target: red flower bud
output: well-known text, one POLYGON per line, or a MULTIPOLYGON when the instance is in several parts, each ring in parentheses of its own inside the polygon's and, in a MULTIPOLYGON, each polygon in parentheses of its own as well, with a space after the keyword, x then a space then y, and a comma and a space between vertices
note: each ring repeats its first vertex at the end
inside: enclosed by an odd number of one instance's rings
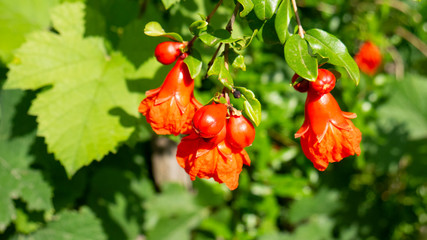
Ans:
POLYGON ((306 80, 301 78, 300 77, 299 75, 295 73, 292 78, 292 84, 295 90, 299 91, 300 92, 307 92, 309 88, 309 81, 306 80), (295 82, 299 77, 301 81, 296 84, 294 84, 295 82))
POLYGON ((355 56, 355 60, 361 71, 371 76, 375 74, 379 66, 381 65, 382 61, 382 57, 381 53, 379 49, 376 45, 371 42, 367 41, 361 47, 359 51, 355 56))
POLYGON ((165 65, 168 65, 176 61, 176 59, 180 56, 181 52, 181 49, 185 47, 186 43, 179 42, 175 42, 167 41, 168 42, 163 42, 157 45, 156 49, 155 50, 155 56, 157 60, 161 63, 165 65))
POLYGON ((320 94, 322 94, 329 93, 335 86, 335 84, 336 80, 334 75, 329 71, 325 69, 318 69, 318 75, 317 79, 313 82, 310 82, 310 89, 315 91, 320 94))
POLYGON ((250 121, 246 119, 243 115, 235 116, 237 115, 231 115, 226 125, 227 129, 227 135, 226 139, 228 143, 232 146, 236 148, 241 149, 251 145, 255 138, 255 131, 254 127, 250 121))
POLYGON ((222 104, 213 104, 204 106, 197 111, 194 116, 192 122, 194 130, 203 138, 211 138, 219 134, 222 129, 224 128, 226 120, 227 109, 226 105, 222 104))

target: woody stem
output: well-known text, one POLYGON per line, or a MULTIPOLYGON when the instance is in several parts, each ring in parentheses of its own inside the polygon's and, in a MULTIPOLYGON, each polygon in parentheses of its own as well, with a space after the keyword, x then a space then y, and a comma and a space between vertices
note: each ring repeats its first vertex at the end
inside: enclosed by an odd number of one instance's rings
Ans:
POLYGON ((302 37, 300 38, 304 38, 305 31, 304 33, 304 31, 299 17, 297 5, 295 0, 291 0, 292 2, 293 8, 296 18, 298 26, 298 34, 302 37))
MULTIPOLYGON (((205 21, 206 21, 207 24, 209 24, 210 20, 217 10, 221 4, 222 4, 223 0, 219 0, 217 4, 216 4, 214 8, 207 17, 205 21)), ((192 46, 194 42, 198 37, 196 34, 188 43, 187 47, 189 50, 190 51, 192 46)))

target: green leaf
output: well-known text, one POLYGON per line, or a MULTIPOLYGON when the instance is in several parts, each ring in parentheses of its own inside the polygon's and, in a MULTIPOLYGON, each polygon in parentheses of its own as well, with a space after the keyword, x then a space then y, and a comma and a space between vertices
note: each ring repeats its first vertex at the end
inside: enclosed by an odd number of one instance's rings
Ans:
MULTIPOLYGON (((37 116, 39 135, 45 137, 48 148, 64 166, 69 176, 73 175, 81 167, 89 164, 94 160, 101 160, 103 156, 110 152, 114 152, 118 145, 129 138, 135 127, 125 127, 120 122, 120 118, 130 114, 137 116, 137 105, 139 101, 136 95, 128 91, 125 78, 133 69, 129 62, 119 54, 107 55, 102 39, 93 38, 82 38, 76 35, 74 30, 61 29, 65 32, 64 36, 48 32, 39 32, 33 35, 17 52, 16 58, 21 61, 10 65, 10 71, 5 87, 10 88, 36 89, 52 83, 52 87, 40 93, 34 101, 29 113, 37 116)), ((84 16, 75 12, 82 11, 81 3, 67 4, 55 8, 53 12, 74 12, 75 19, 65 15, 61 16, 72 22, 83 23, 79 18, 84 16)))
POLYGON ((146 209, 145 216, 146 221, 144 223, 144 227, 147 233, 147 238, 155 240, 172 239, 190 239, 191 230, 199 224, 202 218, 206 216, 206 212, 199 206, 196 203, 193 195, 189 194, 183 187, 176 184, 164 185, 162 194, 160 194, 146 201, 144 205, 146 209))
POLYGON ((181 1, 179 0, 162 0, 162 2, 166 10, 168 9, 173 5, 181 1))
POLYGON ((291 34, 288 29, 290 21, 293 16, 293 12, 290 0, 284 0, 280 5, 277 12, 275 20, 275 27, 277 35, 279 38, 281 43, 283 44, 286 42, 287 38, 291 36, 292 32, 291 34))
POLYGON ((240 13, 240 17, 242 17, 242 18, 246 16, 249 12, 251 12, 254 7, 254 5, 252 1, 253 0, 238 0, 239 3, 243 6, 243 10, 240 13))
POLYGON ((208 72, 208 76, 217 75, 218 75, 218 79, 224 87, 225 87, 230 90, 234 89, 233 88, 234 83, 230 73, 229 70, 226 69, 224 60, 224 56, 220 56, 215 59, 213 64, 209 70, 208 72))
POLYGON ((231 35, 227 30, 223 29, 213 29, 212 27, 208 26, 207 31, 205 32, 200 33, 199 37, 202 42, 209 46, 214 46, 219 43, 221 42, 225 43, 229 43, 239 40, 231 38, 231 35))
POLYGON ((292 35, 287 41, 285 45, 284 53, 287 64, 301 77, 310 81, 315 81, 317 77, 317 59, 310 55, 307 42, 303 39, 297 34, 292 35))
POLYGON ((281 0, 253 0, 254 6, 254 10, 257 17, 261 20, 266 20, 271 18, 274 14, 277 8, 280 1, 281 0))
POLYGON ((30 1, 26 0, 16 0, 12 1, 8 0, 0 0, 0 34, 1 38, 0 45, 0 59, 7 63, 12 57, 12 51, 19 47, 25 40, 25 35, 35 30, 46 29, 49 25, 49 10, 58 3, 58 0, 34 0, 30 1))
POLYGON ((55 216, 53 221, 48 223, 46 227, 38 231, 34 234, 27 237, 26 240, 65 240, 69 239, 90 240, 102 240, 107 239, 103 231, 101 223, 91 211, 87 207, 83 207, 79 212, 73 211, 65 211, 55 216))
POLYGON ((313 52, 313 54, 317 54, 324 58, 329 58, 328 63, 345 68, 351 79, 358 85, 360 78, 359 68, 358 67, 354 60, 348 52, 346 47, 339 39, 332 35, 322 30, 318 29, 311 29, 306 32, 305 38, 308 42, 313 52))
POLYGON ((297 223, 316 214, 330 214, 337 210, 340 207, 339 202, 339 196, 338 192, 331 190, 325 189, 321 189, 317 194, 311 197, 307 198, 303 198, 299 200, 292 203, 289 210, 289 221, 292 223, 297 223), (320 201, 323 204, 319 205, 320 201), (323 206, 329 206, 326 208, 323 206))
POLYGON ((66 2, 59 7, 55 8, 51 13, 51 17, 54 28, 64 37, 69 36, 84 37, 83 36, 85 32, 84 11, 85 6, 82 4, 75 4, 66 2), (63 16, 67 16, 66 18, 63 16))
POLYGON ((378 115, 381 116, 381 126, 389 126, 396 122, 404 124, 409 131, 409 136, 412 140, 427 138, 427 110, 425 98, 427 94, 427 78, 423 76, 411 74, 407 74, 404 81, 397 81, 393 83, 390 89, 394 89, 388 101, 378 109, 378 115))
POLYGON ((190 74, 193 79, 197 77, 200 73, 202 69, 202 60, 200 54, 194 49, 192 49, 191 54, 187 56, 184 60, 189 70, 190 74))
POLYGON ((299 198, 303 196, 307 195, 304 188, 308 186, 308 180, 304 178, 299 177, 295 177, 291 175, 273 175, 269 180, 270 183, 273 189, 277 196, 284 197, 299 198))
POLYGON ((29 153, 35 139, 35 132, 33 131, 22 136, 12 136, 12 131, 14 124, 19 125, 28 124, 23 117, 17 115, 17 105, 21 100, 25 92, 18 90, 2 90, 0 93, 1 117, 0 126, 0 180, 1 184, 0 191, 0 232, 4 231, 10 221, 16 218, 16 212, 13 199, 20 198, 26 202, 29 210, 48 210, 52 209, 52 205, 51 201, 52 195, 52 191, 50 187, 43 178, 41 172, 30 168, 33 158, 29 153))
POLYGON ((236 58, 235 57, 232 63, 232 66, 237 69, 242 69, 240 70, 246 71, 246 66, 244 60, 244 56, 239 54, 236 58))
POLYGON ((235 89, 239 91, 243 95, 241 96, 245 99, 244 104, 244 111, 253 123, 257 126, 260 124, 261 120, 261 105, 257 98, 256 98, 254 93, 250 90, 243 87, 236 87, 235 89))
POLYGON ((166 33, 162 27, 158 22, 153 21, 151 22, 150 22, 145 25, 144 32, 146 35, 150 36, 159 37, 157 36, 167 37, 171 39, 179 42, 183 42, 183 38, 177 33, 172 32, 170 33, 166 33))
POLYGON ((189 29, 192 34, 197 36, 202 32, 207 30, 208 24, 209 23, 204 20, 197 20, 190 25, 189 29))

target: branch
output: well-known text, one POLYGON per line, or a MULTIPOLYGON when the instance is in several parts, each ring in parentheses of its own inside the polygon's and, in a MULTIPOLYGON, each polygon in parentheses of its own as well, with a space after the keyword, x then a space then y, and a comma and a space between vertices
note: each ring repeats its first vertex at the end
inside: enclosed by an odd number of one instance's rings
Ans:
POLYGON ((294 0, 292 0, 292 3, 293 7, 297 22, 298 26, 298 32, 302 39, 303 38, 304 38, 305 31, 304 31, 299 17, 296 1, 294 0))
POLYGON ((426 44, 416 36, 412 33, 410 32, 406 29, 400 26, 399 25, 396 29, 396 34, 403 38, 409 42, 420 51, 423 55, 427 57, 427 44, 426 44))
MULTIPOLYGON (((205 21, 209 24, 210 20, 217 10, 221 4, 222 4, 223 0, 219 0, 218 2, 208 16, 205 21)), ((192 46, 194 42, 198 37, 199 36, 194 36, 189 42, 187 46, 188 50, 190 51, 192 46)))

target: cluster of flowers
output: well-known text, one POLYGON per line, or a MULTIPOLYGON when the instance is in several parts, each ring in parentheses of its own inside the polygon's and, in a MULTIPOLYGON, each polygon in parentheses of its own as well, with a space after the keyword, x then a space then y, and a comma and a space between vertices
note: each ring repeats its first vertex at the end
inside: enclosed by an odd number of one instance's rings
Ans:
POLYGON ((356 118, 356 113, 343 112, 330 92, 335 86, 336 79, 334 75, 329 71, 325 69, 319 69, 316 81, 310 82, 300 77, 296 74, 293 76, 292 81, 295 89, 300 92, 307 92, 307 98, 305 104, 305 119, 302 126, 295 135, 296 138, 301 138, 301 143, 302 149, 307 158, 313 163, 314 167, 321 171, 325 170, 330 162, 339 162, 344 158, 355 154, 360 155, 361 132, 355 127, 350 119, 356 118))
MULTIPOLYGON (((224 183, 232 190, 238 187, 239 174, 242 170, 243 164, 250 165, 250 160, 244 148, 251 145, 255 137, 255 130, 251 122, 229 104, 214 103, 204 106, 194 98, 194 82, 184 61, 187 56, 185 49, 188 43, 172 42, 163 42, 156 47, 155 56, 159 62, 166 65, 176 62, 174 66, 168 74, 161 87, 146 92, 146 97, 139 106, 139 111, 144 115, 154 131, 158 134, 187 134, 179 143, 176 156, 179 164, 190 176, 193 181, 196 177, 211 178, 220 183, 224 183)), ((350 119, 356 118, 356 113, 343 112, 330 92, 335 86, 336 79, 332 73, 325 69, 319 69, 316 81, 310 82, 295 74, 292 79, 293 87, 300 92, 307 92, 307 98, 305 104, 305 121, 294 137, 301 138, 302 151, 318 170, 324 171, 331 162, 338 162, 348 156, 360 153, 361 132, 354 125, 350 119)), ((361 48, 355 59, 362 71, 370 75, 374 74, 381 63, 381 55, 377 47, 368 41, 361 48)))
POLYGON ((220 183, 225 183, 228 188, 232 190, 238 187, 239 174, 242 170, 243 164, 250 165, 250 160, 244 148, 251 145, 255 137, 255 130, 251 122, 244 117, 240 112, 228 104, 214 103, 204 106, 194 98, 194 81, 191 77, 187 65, 183 62, 187 55, 185 51, 186 43, 164 42, 156 46, 155 55, 158 61, 163 64, 170 64, 176 61, 175 65, 168 74, 161 87, 146 92, 146 98, 140 103, 139 110, 146 118, 154 131, 158 134, 171 134, 175 135, 184 134, 189 134, 181 140, 177 150, 177 160, 179 164, 190 176, 193 181, 196 177, 211 178, 220 183))

